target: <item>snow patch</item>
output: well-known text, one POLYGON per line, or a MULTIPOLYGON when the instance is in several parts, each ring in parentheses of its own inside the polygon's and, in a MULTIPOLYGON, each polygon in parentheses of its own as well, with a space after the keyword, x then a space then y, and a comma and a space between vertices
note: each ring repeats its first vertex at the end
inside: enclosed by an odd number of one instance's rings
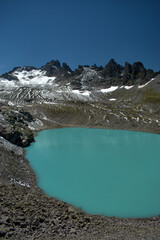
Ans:
POLYGON ((133 88, 133 84, 132 86, 124 86, 124 88, 128 90, 132 88, 133 88))
POLYGON ((112 98, 110 99, 108 100, 110 101, 116 101, 116 98, 112 98))
POLYGON ((86 91, 81 94, 85 96, 90 96, 91 92, 87 91, 86 91))
POLYGON ((152 78, 150 81, 143 85, 139 85, 138 88, 142 88, 146 86, 154 80, 156 78, 152 78))
POLYGON ((5 87, 6 89, 11 88, 15 88, 16 87, 16 83, 18 82, 14 81, 10 81, 6 79, 2 78, 0 78, 0 84, 1 88, 5 87))
POLYGON ((128 90, 134 87, 134 85, 130 86, 124 86, 124 85, 120 87, 120 89, 125 88, 127 90, 128 90))
POLYGON ((99 90, 103 93, 106 93, 114 91, 118 89, 118 86, 113 86, 112 87, 105 89, 103 89, 99 90))

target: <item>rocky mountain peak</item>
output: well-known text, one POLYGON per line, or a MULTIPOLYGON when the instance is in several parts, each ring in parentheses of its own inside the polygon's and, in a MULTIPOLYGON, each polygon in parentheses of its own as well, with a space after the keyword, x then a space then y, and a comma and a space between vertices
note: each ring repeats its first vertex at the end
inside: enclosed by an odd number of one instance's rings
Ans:
POLYGON ((141 62, 135 62, 134 64, 133 62, 132 69, 132 77, 133 79, 140 78, 144 78, 146 74, 146 70, 141 62))
POLYGON ((111 59, 105 66, 102 72, 105 78, 106 77, 119 77, 122 72, 123 68, 121 65, 117 64, 115 60, 113 59, 111 59))
POLYGON ((72 73, 72 72, 71 68, 66 64, 68 63, 62 63, 62 67, 61 70, 62 74, 67 74, 72 73))
POLYGON ((45 71, 46 71, 46 75, 49 77, 56 76, 59 72, 61 69, 61 65, 59 61, 57 60, 52 60, 40 68, 45 71))
POLYGON ((126 62, 125 65, 123 75, 131 74, 132 72, 132 65, 130 63, 126 62))
POLYGON ((54 67, 61 68, 61 65, 59 61, 57 60, 52 60, 45 65, 48 65, 51 67, 54 67))
MULTIPOLYGON (((132 65, 130 63, 126 62, 124 68, 122 76, 123 74, 123 84, 127 83, 131 78, 132 80, 132 65)), ((130 83, 131 84, 132 84, 131 80, 130 83)))
POLYGON ((52 60, 45 65, 41 67, 41 71, 42 70, 46 71, 46 75, 49 77, 51 77, 61 75, 65 75, 65 76, 71 73, 72 73, 72 72, 71 68, 66 64, 68 63, 62 63, 62 67, 59 61, 57 60, 52 60))
POLYGON ((91 69, 98 71, 102 71, 103 69, 103 67, 101 66, 98 67, 95 63, 94 65, 92 65, 91 69))
POLYGON ((13 70, 12 70, 7 73, 2 74, 1 77, 10 81, 14 80, 17 81, 18 81, 18 79, 14 74, 17 70, 18 72, 27 71, 28 72, 36 69, 38 69, 32 66, 25 66, 23 67, 14 67, 13 70))
MULTIPOLYGON (((81 65, 78 65, 78 69, 77 67, 74 72, 72 73, 77 76, 82 74, 85 66, 81 65)), ((88 65, 88 67, 89 67, 89 66, 88 65)))

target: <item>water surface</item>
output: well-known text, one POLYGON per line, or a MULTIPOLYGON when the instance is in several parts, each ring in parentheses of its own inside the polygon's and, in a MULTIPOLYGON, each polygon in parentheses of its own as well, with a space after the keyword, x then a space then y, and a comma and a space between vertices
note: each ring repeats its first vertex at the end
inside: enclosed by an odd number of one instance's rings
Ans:
POLYGON ((43 189, 46 194, 67 202, 77 207, 81 208, 85 211, 92 214, 100 214, 108 216, 127 217, 143 217, 156 216, 160 214, 160 156, 159 152, 160 142, 160 136, 155 134, 129 131, 100 129, 74 128, 65 128, 61 129, 56 129, 41 131, 36 138, 36 142, 27 148, 26 156, 37 175, 39 187, 43 189))

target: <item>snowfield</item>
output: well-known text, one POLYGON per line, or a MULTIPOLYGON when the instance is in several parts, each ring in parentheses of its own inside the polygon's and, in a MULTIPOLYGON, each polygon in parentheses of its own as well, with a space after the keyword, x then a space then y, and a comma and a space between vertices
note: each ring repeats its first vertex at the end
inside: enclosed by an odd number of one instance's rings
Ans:
POLYGON ((23 70, 25 71, 15 71, 13 75, 17 77, 19 79, 19 83, 23 85, 36 85, 34 84, 39 85, 44 85, 48 84, 51 85, 56 78, 57 77, 48 77, 46 76, 46 72, 44 71, 39 70, 35 70, 29 71, 30 72, 23 70))
POLYGON ((45 71, 37 70, 28 71, 22 70, 24 71, 16 71, 12 74, 14 79, 15 76, 16 78, 17 76, 18 80, 8 80, 1 77, 0 80, 0 87, 5 88, 14 88, 20 86, 30 86, 47 85, 51 85, 53 84, 56 77, 47 77, 45 71))

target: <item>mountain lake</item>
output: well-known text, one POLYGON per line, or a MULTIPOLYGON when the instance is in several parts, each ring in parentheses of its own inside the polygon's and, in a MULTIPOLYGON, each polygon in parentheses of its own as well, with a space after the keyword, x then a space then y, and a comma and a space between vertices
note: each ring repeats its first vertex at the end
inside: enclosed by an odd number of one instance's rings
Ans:
POLYGON ((124 218, 128 217, 133 218, 149 217, 160 215, 160 135, 148 133, 120 130, 94 129, 86 128, 62 128, 58 129, 45 130, 39 133, 35 138, 36 141, 26 148, 26 156, 37 177, 38 186, 48 195, 69 203, 77 207, 90 214, 97 214, 107 216, 114 216, 124 218))

